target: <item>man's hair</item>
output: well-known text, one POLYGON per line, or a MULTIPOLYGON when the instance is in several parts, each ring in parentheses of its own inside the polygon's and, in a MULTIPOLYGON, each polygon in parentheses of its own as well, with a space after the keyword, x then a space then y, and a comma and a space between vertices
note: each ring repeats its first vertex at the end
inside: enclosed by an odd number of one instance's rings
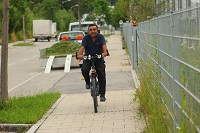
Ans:
POLYGON ((97 26, 96 27, 98 30, 98 26, 95 24, 90 24, 88 27, 89 30, 89 27, 93 26, 97 26))

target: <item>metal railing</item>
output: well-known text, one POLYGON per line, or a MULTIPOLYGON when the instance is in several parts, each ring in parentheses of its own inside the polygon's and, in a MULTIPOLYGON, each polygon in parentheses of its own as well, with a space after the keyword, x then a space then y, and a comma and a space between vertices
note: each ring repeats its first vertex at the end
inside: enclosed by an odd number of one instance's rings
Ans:
POLYGON ((173 129, 173 132, 177 132, 181 127, 184 118, 186 118, 189 125, 185 127, 187 131, 191 132, 191 130, 195 132, 200 132, 200 6, 195 8, 189 9, 160 16, 151 20, 139 23, 138 31, 136 27, 132 27, 132 23, 124 23, 123 27, 123 31, 124 37, 128 46, 130 57, 134 66, 136 70, 138 61, 136 57, 137 57, 144 62, 148 63, 149 59, 152 62, 159 72, 158 80, 160 85, 160 90, 164 93, 165 97, 162 98, 167 109, 171 115, 171 119, 175 126, 170 128, 173 129))

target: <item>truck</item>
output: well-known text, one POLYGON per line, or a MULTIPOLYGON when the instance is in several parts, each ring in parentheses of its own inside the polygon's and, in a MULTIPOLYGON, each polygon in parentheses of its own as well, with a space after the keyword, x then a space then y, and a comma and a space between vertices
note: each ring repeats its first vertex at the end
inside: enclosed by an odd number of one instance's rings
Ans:
POLYGON ((53 38, 57 38, 57 26, 56 22, 53 22, 52 25, 52 36, 53 38))
POLYGON ((76 31, 80 30, 85 32, 85 34, 88 34, 88 26, 91 24, 97 24, 93 21, 82 21, 84 22, 80 22, 81 26, 80 28, 82 29, 79 29, 79 22, 71 22, 69 25, 69 31, 76 31))
POLYGON ((39 39, 43 40, 47 39, 49 42, 52 37, 52 21, 50 20, 33 20, 33 38, 34 36, 36 43, 38 40, 39 39))

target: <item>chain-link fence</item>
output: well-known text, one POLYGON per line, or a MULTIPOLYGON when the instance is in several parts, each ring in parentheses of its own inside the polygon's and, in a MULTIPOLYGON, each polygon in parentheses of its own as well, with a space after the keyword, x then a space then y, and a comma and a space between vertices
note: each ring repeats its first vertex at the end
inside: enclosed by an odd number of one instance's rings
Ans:
POLYGON ((173 123, 174 127, 170 127, 172 132, 178 132, 182 127, 182 123, 187 123, 186 132, 200 132, 200 7, 195 8, 164 15, 145 22, 139 23, 138 30, 135 30, 130 23, 124 23, 123 27, 123 31, 126 42, 128 46, 130 56, 133 63, 137 62, 137 56, 142 61, 147 63, 151 62, 153 66, 157 68, 159 74, 158 79, 160 86, 160 90, 165 94, 162 98, 174 124, 173 123), (137 33, 138 37, 135 37, 137 33))

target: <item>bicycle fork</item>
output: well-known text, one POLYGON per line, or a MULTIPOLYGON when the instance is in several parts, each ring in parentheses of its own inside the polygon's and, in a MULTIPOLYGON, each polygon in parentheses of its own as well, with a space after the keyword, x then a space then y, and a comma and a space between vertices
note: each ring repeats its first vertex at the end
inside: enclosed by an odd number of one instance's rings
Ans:
POLYGON ((91 75, 90 79, 91 93, 91 97, 93 93, 93 91, 95 91, 95 95, 98 96, 99 96, 99 84, 96 71, 93 67, 93 69, 91 69, 90 74, 91 75), (92 84, 95 82, 95 85, 92 84))

